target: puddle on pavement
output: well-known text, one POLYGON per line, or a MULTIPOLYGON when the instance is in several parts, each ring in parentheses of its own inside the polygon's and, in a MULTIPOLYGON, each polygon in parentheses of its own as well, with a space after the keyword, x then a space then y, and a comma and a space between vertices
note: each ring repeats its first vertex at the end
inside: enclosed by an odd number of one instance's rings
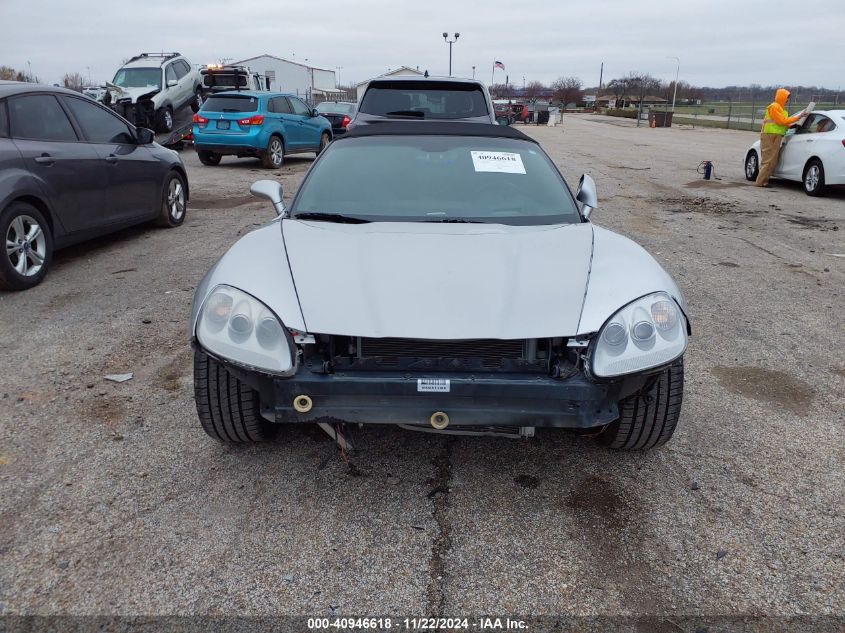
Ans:
POLYGON ((204 209, 223 209, 242 206, 251 202, 260 202, 260 200, 250 195, 240 196, 227 198, 195 196, 190 197, 189 204, 189 208, 204 209))
POLYGON ((786 215, 787 222, 806 228, 813 228, 823 230, 839 230, 832 219, 810 217, 794 215, 786 215))
POLYGON ((784 372, 756 367, 730 367, 716 366, 711 371, 719 381, 720 385, 729 391, 745 397, 786 409, 796 414, 802 415, 807 413, 806 408, 813 399, 814 390, 808 383, 795 378, 784 372))
POLYGON ((745 186, 745 182, 729 181, 719 181, 699 179, 689 182, 684 185, 686 188, 693 189, 707 188, 720 190, 745 186))

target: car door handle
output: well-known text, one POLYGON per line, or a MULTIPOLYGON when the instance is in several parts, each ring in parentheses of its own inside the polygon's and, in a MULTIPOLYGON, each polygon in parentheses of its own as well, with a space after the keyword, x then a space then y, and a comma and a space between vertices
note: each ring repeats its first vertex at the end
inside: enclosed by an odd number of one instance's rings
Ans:
POLYGON ((55 163, 55 159, 48 154, 43 154, 40 156, 35 158, 35 162, 39 164, 51 165, 55 163))
POLYGON ((105 158, 105 161, 110 164, 114 164, 118 163, 120 159, 116 156, 112 154, 109 155, 109 156, 105 158))

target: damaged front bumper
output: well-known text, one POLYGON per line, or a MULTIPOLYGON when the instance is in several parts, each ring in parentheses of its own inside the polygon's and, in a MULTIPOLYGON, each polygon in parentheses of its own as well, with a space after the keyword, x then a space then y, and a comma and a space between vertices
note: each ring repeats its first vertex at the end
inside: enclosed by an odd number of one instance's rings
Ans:
POLYGON ((234 376, 260 394, 262 416, 277 423, 338 422, 377 424, 430 425, 435 413, 446 413, 450 427, 550 427, 584 429, 605 425, 619 418, 617 402, 645 386, 649 376, 638 375, 611 382, 594 382, 581 372, 564 379, 520 373, 377 372, 373 371, 324 374, 315 373, 302 366, 289 378, 274 377, 217 359, 234 376))
POLYGON ((155 107, 152 101, 148 99, 141 99, 136 103, 132 103, 131 99, 119 99, 109 106, 118 114, 138 127, 150 128, 151 130, 155 125, 155 107))

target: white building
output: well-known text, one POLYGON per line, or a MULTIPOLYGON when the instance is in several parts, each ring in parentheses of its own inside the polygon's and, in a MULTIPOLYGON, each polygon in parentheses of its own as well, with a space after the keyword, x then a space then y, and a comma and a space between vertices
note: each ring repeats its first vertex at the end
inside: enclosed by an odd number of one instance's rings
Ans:
POLYGON ((373 79, 377 79, 398 76, 424 76, 424 73, 416 69, 406 66, 402 66, 398 68, 391 70, 377 77, 358 83, 356 87, 356 98, 360 100, 364 93, 369 83, 373 79))
POLYGON ((232 64, 249 66, 251 70, 265 76, 270 79, 270 90, 291 93, 309 99, 315 90, 324 93, 336 90, 336 79, 334 71, 313 66, 267 54, 238 61, 232 64))

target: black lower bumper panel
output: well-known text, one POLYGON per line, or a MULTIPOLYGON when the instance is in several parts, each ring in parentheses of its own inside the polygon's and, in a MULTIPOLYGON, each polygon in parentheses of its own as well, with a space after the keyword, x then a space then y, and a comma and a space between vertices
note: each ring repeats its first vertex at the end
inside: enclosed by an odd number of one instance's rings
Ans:
POLYGON ((581 376, 560 381, 544 376, 518 374, 473 375, 436 373, 424 377, 413 374, 365 372, 353 375, 336 374, 322 375, 301 371, 295 377, 272 379, 272 394, 268 393, 266 382, 262 391, 263 409, 281 423, 315 422, 330 419, 353 423, 428 424, 435 411, 448 414, 450 425, 469 426, 525 426, 587 428, 609 423, 618 417, 617 403, 620 397, 620 384, 596 384, 581 376), (305 413, 295 410, 294 399, 305 394, 311 399, 312 408, 305 413), (438 380, 439 391, 426 391, 429 379, 438 380))

